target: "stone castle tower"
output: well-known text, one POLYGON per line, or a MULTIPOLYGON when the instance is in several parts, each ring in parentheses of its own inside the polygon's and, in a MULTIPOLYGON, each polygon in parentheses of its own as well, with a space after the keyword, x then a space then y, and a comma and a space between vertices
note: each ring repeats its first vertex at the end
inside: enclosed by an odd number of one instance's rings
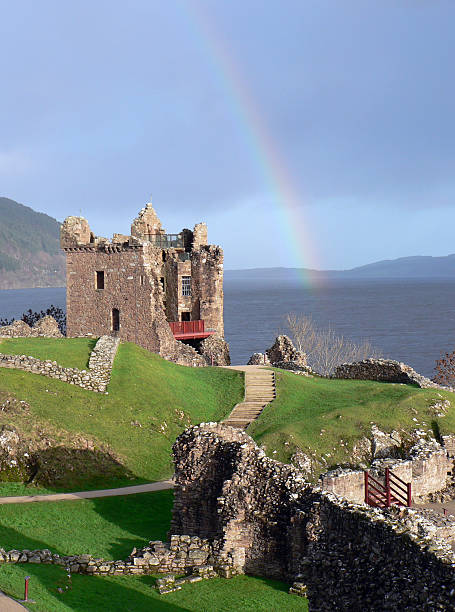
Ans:
POLYGON ((115 234, 111 240, 95 236, 91 231, 87 220, 82 217, 67 217, 61 228, 61 248, 66 252, 67 266, 67 335, 71 337, 93 335, 116 334, 123 340, 133 342, 168 359, 189 365, 205 365, 209 362, 221 365, 229 361, 227 347, 222 339, 224 334, 223 317, 223 253, 220 247, 208 244, 206 223, 198 223, 193 230, 184 229, 178 234, 167 234, 150 202, 132 223, 130 236, 115 234))

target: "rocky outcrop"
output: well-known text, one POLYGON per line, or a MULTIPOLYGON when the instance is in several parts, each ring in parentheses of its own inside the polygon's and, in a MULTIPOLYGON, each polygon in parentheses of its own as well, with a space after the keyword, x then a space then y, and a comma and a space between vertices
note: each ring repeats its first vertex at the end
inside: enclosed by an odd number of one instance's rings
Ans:
POLYGON ((271 365, 268 356, 264 353, 253 353, 249 360, 248 359, 247 365, 271 365))
POLYGON ((61 338, 63 336, 59 329, 57 321, 51 316, 44 316, 32 327, 23 321, 19 320, 14 321, 11 325, 0 327, 0 337, 38 337, 61 338))
POLYGON ((400 362, 392 360, 380 359, 367 359, 359 362, 342 364, 335 369, 334 378, 344 379, 365 380, 416 385, 421 388, 440 388, 455 391, 454 389, 447 387, 442 387, 424 376, 419 374, 410 366, 400 362))
POLYGON ((230 365, 229 346, 225 339, 216 334, 213 334, 201 342, 199 351, 207 365, 220 366, 230 365))
POLYGON ((284 369, 306 371, 308 367, 309 372, 311 370, 307 365, 306 354, 296 349, 288 336, 284 335, 277 336, 273 345, 263 353, 254 353, 250 358, 247 365, 271 365, 275 367, 280 367, 284 369))
POLYGON ((272 365, 278 362, 293 362, 301 366, 307 366, 307 361, 306 354, 296 349, 288 336, 284 335, 279 335, 272 346, 265 351, 272 365))

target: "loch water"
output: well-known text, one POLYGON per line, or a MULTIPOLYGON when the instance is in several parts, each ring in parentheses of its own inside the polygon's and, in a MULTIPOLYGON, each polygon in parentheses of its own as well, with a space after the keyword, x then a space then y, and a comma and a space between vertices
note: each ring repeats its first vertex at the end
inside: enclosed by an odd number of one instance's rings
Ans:
MULTIPOLYGON (((270 275, 264 272, 252 273, 225 271, 225 334, 230 345, 232 364, 245 363, 253 352, 261 352, 270 346, 278 333, 286 333, 285 316, 289 312, 310 315, 319 328, 331 327, 338 333, 352 340, 368 340, 382 352, 383 356, 408 363, 423 375, 432 376, 435 362, 443 353, 455 350, 455 281, 440 279, 326 280, 305 286, 295 274, 270 275)), ((50 304, 65 308, 65 288, 48 288, 44 289, 0 290, 0 317, 17 317, 29 308, 36 310, 46 309, 50 304)))

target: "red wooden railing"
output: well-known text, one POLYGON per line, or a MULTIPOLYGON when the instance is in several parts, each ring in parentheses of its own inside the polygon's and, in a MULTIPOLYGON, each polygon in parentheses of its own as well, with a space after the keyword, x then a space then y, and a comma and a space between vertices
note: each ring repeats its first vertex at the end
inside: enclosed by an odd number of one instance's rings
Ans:
POLYGON ((192 321, 170 322, 169 324, 174 335, 192 334, 205 332, 205 324, 204 320, 196 320, 192 321))
POLYGON ((371 506, 380 507, 389 507, 394 504, 410 507, 412 502, 411 489, 411 483, 407 483, 391 472, 390 468, 385 468, 385 479, 384 484, 375 479, 368 471, 364 471, 365 491, 365 503, 371 506))

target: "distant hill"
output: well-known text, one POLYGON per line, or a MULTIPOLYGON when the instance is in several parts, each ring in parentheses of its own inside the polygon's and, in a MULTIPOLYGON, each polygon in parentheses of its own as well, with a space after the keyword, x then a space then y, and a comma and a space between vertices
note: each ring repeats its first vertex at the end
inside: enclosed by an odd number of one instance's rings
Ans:
POLYGON ((5 197, 0 197, 0 289, 12 289, 34 287, 56 287, 65 285, 65 258, 59 247, 59 234, 60 224, 53 218, 45 214, 36 212, 30 208, 5 197))
POLYGON ((331 270, 325 271, 294 268, 261 268, 245 270, 227 270, 226 274, 231 278, 251 278, 254 274, 254 278, 269 279, 286 279, 301 278, 302 274, 315 278, 341 279, 420 278, 450 278, 455 279, 455 253, 447 256, 438 257, 426 256, 416 256, 400 258, 392 260, 385 260, 346 270, 331 270))
MULTIPOLYGON (((65 270, 65 257, 59 246, 59 237, 60 223, 53 218, 43 213, 39 213, 30 208, 5 197, 0 197, 0 289, 11 289, 39 287, 62 287, 66 285, 65 270)), ((455 278, 455 254, 441 257, 417 256, 381 261, 342 271, 332 270, 325 271, 293 268, 260 268, 241 270, 226 270, 226 278, 265 280, 301 278, 302 274, 315 278, 332 279, 429 278, 455 278)))

